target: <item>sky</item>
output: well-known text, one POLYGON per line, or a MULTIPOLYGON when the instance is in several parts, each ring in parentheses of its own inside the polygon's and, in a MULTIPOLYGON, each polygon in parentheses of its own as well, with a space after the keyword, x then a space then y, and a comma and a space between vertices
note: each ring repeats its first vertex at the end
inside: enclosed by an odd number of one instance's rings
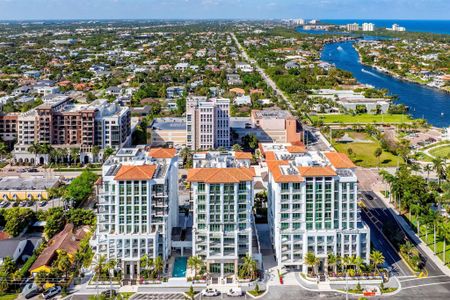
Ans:
POLYGON ((285 18, 328 19, 442 19, 450 19, 450 0, 0 0, 0 20, 24 20, 33 19, 37 20, 58 19, 278 19, 285 18))

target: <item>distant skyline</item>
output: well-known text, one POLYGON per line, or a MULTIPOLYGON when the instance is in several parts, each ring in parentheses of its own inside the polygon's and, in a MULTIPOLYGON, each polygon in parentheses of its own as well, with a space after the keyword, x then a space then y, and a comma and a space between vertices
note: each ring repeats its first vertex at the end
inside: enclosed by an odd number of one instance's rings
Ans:
POLYGON ((279 19, 283 18, 328 19, 392 19, 449 20, 450 0, 299 0, 0 0, 0 20, 39 20, 62 19, 279 19))

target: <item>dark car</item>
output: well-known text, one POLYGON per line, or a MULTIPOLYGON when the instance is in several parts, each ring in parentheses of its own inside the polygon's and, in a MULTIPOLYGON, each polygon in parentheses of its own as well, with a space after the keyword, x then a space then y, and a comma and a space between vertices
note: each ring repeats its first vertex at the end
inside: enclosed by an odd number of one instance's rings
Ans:
POLYGON ((373 200, 374 199, 373 196, 367 193, 364 194, 365 196, 368 200, 373 200))
POLYGON ((103 294, 101 295, 107 298, 112 298, 117 296, 117 291, 115 290, 110 289, 110 290, 103 291, 101 294, 103 294))

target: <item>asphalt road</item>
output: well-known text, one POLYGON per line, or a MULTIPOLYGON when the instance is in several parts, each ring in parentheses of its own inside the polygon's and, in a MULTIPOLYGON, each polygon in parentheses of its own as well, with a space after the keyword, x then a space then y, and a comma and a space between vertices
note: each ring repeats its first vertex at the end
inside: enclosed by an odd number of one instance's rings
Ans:
MULTIPOLYGON (((365 220, 371 227, 375 226, 376 228, 381 230, 383 224, 389 221, 396 223, 395 219, 391 213, 389 209, 385 204, 375 193, 371 192, 364 192, 362 197, 363 201, 367 208, 368 214, 367 212, 365 220), (369 200, 365 195, 370 194, 373 199, 369 200)), ((444 275, 440 270, 434 263, 427 255, 427 254, 418 248, 417 248, 425 261, 425 268, 428 272, 428 276, 435 276, 444 275)), ((415 244, 414 240, 408 237, 408 235, 403 230, 399 224, 397 229, 404 232, 411 242, 415 244)), ((402 269, 405 269, 399 265, 401 264, 396 264, 402 269)), ((382 247, 385 249, 387 247, 382 247)))

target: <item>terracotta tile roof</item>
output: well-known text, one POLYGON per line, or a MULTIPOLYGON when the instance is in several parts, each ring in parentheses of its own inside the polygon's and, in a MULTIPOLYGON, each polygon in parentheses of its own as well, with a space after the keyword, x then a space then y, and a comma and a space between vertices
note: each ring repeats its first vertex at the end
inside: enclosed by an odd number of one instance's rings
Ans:
POLYGON ((280 168, 280 166, 289 164, 289 162, 285 160, 273 160, 267 162, 268 168, 270 171, 275 182, 281 183, 294 182, 299 182, 304 181, 304 178, 299 174, 283 174, 280 168))
POLYGON ((347 168, 354 168, 356 167, 346 154, 342 153, 334 152, 326 152, 325 155, 330 162, 334 167, 338 169, 347 168))
POLYGON ((154 149, 150 149, 149 154, 151 157, 156 158, 171 158, 175 157, 176 153, 176 149, 172 148, 152 148, 154 149))
POLYGON ((42 252, 33 264, 30 269, 31 271, 37 268, 44 266, 50 266, 52 261, 54 258, 57 250, 64 250, 69 254, 74 255, 79 248, 80 241, 85 237, 86 237, 89 231, 89 226, 83 226, 78 229, 74 232, 74 225, 70 223, 67 223, 63 230, 53 237, 48 243, 48 245, 42 252))
POLYGON ((300 145, 296 145, 294 146, 289 146, 287 147, 287 151, 290 153, 306 153, 307 151, 305 147, 300 145))
POLYGON ((192 182, 218 183, 237 183, 243 181, 252 181, 255 174, 254 168, 197 168, 195 169, 190 169, 188 172, 187 181, 192 182))
POLYGON ((300 174, 304 177, 308 177, 327 176, 334 176, 338 175, 336 173, 331 167, 327 166, 328 167, 299 167, 300 174))
POLYGON ((265 154, 265 158, 267 162, 272 161, 276 161, 277 159, 275 153, 272 151, 267 151, 265 154))
POLYGON ((235 158, 238 159, 252 159, 252 153, 248 152, 241 152, 237 151, 236 153, 235 151, 235 158))
POLYGON ((139 166, 131 165, 121 165, 120 169, 119 170, 114 178, 114 180, 147 180, 152 179, 153 176, 156 170, 156 165, 137 165, 139 166))

